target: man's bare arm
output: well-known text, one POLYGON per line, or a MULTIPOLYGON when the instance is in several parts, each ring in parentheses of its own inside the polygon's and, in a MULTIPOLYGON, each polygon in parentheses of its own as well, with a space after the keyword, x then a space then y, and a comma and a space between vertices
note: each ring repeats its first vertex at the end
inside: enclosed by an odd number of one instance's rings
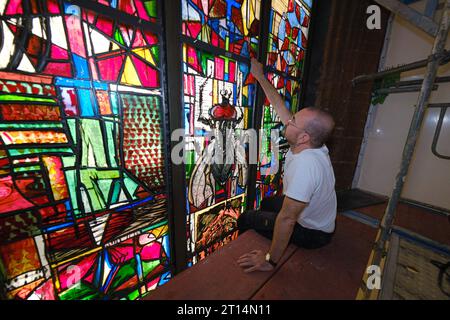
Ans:
POLYGON ((266 96, 280 118, 282 123, 287 126, 287 123, 290 119, 292 115, 288 109, 286 108, 284 100, 271 83, 265 77, 262 64, 257 61, 256 59, 252 58, 251 61, 251 72, 257 80, 263 89, 266 96))
POLYGON ((300 202, 292 199, 286 196, 284 199, 282 208, 276 219, 272 242, 270 250, 270 254, 271 258, 274 262, 279 262, 282 256, 288 245, 296 223, 298 218, 307 205, 306 203, 300 202))
MULTIPOLYGON (((279 262, 289 243, 297 219, 307 205, 306 203, 295 201, 285 196, 282 209, 278 215, 275 225, 270 253, 272 261, 279 262)), ((243 255, 237 260, 240 267, 244 268, 244 272, 263 271, 273 271, 273 266, 265 260, 265 253, 260 250, 255 250, 251 252, 243 255)))

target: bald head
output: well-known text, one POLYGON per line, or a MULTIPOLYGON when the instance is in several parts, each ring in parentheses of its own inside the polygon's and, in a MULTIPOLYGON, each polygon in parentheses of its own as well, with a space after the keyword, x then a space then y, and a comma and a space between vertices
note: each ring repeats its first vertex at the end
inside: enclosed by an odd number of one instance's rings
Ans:
POLYGON ((314 107, 309 107, 299 111, 303 113, 301 117, 303 118, 303 126, 305 130, 310 136, 310 143, 313 148, 321 148, 328 139, 334 129, 335 123, 331 115, 327 112, 318 108, 314 107))

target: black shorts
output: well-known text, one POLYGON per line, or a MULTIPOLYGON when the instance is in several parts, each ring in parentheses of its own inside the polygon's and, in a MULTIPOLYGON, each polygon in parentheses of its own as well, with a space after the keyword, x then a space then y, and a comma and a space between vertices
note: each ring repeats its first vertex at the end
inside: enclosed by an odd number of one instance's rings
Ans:
MULTIPOLYGON (((261 204, 261 210, 259 211, 250 210, 242 214, 238 220, 238 224, 239 232, 242 233, 250 229, 252 229, 267 238, 272 239, 276 219, 282 207, 284 196, 264 199, 261 204)), ((324 246, 331 242, 332 237, 334 233, 328 233, 318 230, 309 229, 302 226, 296 222, 290 242, 300 247, 308 249, 316 249, 324 246)))

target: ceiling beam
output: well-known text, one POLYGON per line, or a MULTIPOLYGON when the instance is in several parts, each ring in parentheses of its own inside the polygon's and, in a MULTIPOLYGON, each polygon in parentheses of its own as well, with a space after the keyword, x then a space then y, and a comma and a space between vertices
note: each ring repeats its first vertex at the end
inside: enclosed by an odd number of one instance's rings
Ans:
POLYGON ((397 14, 408 21, 415 26, 419 28, 427 33, 433 37, 436 37, 438 30, 438 24, 436 23, 430 18, 413 9, 407 5, 397 0, 374 0, 379 4, 394 13, 397 14))

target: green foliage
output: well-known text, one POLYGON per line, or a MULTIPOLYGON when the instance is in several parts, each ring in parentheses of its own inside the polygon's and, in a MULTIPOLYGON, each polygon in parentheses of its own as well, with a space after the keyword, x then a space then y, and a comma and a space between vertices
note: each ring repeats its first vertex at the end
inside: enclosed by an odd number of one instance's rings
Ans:
POLYGON ((381 79, 375 81, 374 83, 372 95, 372 99, 371 103, 374 105, 378 104, 382 104, 386 101, 385 100, 389 94, 387 93, 379 93, 379 90, 382 89, 389 88, 393 86, 399 81, 400 81, 400 72, 399 72, 387 76, 381 79))

